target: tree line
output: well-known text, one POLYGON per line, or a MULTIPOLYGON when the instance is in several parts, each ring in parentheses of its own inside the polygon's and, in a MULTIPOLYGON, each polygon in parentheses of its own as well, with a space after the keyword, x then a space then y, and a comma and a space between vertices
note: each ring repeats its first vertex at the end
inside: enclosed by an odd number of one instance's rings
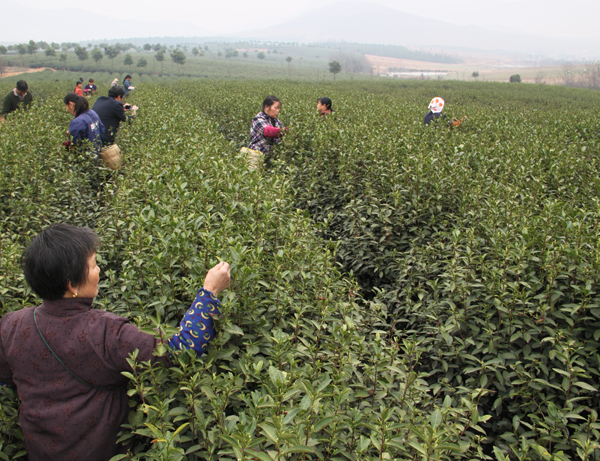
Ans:
POLYGON ((310 46, 326 48, 332 48, 344 52, 351 52, 361 54, 368 54, 386 57, 432 62, 451 64, 464 62, 460 58, 442 53, 435 53, 419 50, 412 50, 406 47, 398 45, 369 44, 365 43, 340 42, 327 42, 323 43, 315 43, 310 46))
MULTIPOLYGON (((76 42, 62 42, 62 43, 31 40, 27 43, 22 43, 5 46, 0 44, 0 55, 11 54, 21 56, 20 65, 25 66, 23 57, 30 54, 35 60, 33 67, 48 66, 55 67, 62 70, 73 69, 68 63, 68 53, 74 53, 81 65, 79 69, 83 71, 85 62, 92 59, 99 68, 106 57, 110 62, 110 70, 115 71, 115 60, 123 53, 123 65, 130 67, 134 66, 140 70, 145 69, 149 64, 147 55, 135 60, 130 51, 155 53, 152 57, 154 61, 160 63, 160 74, 164 71, 163 64, 169 57, 180 75, 190 50, 188 45, 179 43, 175 45, 145 43, 141 46, 137 46, 132 43, 114 43, 84 44, 76 42), (43 52, 50 61, 38 61, 38 55, 43 52), (56 58, 58 62, 56 66, 51 62, 52 58, 56 58)), ((352 52, 338 51, 331 54, 327 63, 329 72, 335 77, 343 70, 352 75, 356 73, 369 73, 371 67, 364 55, 352 52)), ((228 60, 239 57, 249 58, 251 50, 237 49, 233 44, 216 42, 216 45, 230 45, 222 49, 211 51, 208 45, 197 45, 191 48, 191 55, 196 58, 204 56, 208 53, 213 53, 218 57, 223 57, 228 60)), ((265 50, 254 49, 255 57, 260 61, 266 60, 269 54, 285 56, 284 52, 274 48, 265 50)), ((291 68, 293 57, 289 55, 282 60, 287 64, 288 76, 291 76, 291 68)), ((255 42, 241 42, 234 45, 256 46, 265 44, 255 42)), ((15 65, 5 61, 4 65, 15 65)))

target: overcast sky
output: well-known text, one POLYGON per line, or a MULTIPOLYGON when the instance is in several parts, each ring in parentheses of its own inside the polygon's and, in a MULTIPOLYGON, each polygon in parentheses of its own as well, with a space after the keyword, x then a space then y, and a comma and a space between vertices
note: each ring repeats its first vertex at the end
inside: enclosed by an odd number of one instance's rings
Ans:
MULTIPOLYGON (((74 41, 131 37, 124 25, 121 36, 112 37, 105 34, 99 21, 86 21, 86 14, 77 17, 71 21, 51 21, 46 27, 28 22, 28 14, 33 10, 72 8, 123 21, 188 23, 211 35, 222 35, 236 32, 255 30, 282 22, 337 0, 278 0, 274 2, 254 2, 247 0, 216 0, 211 2, 192 0, 131 0, 108 4, 110 8, 103 8, 106 4, 95 1, 67 0, 1 0, 0 5, 0 16, 4 19, 0 34, 0 42, 17 42, 31 39, 53 41, 68 40, 67 35, 74 41), (15 17, 16 7, 23 13, 15 17)), ((500 30, 512 29, 531 33, 566 37, 571 36, 600 38, 600 28, 595 24, 600 15, 600 0, 478 0, 369 0, 401 11, 456 24, 474 24, 500 30)), ((167 35, 149 24, 147 36, 173 35, 170 31, 167 35)), ((181 27, 182 35, 190 36, 192 28, 181 27)))

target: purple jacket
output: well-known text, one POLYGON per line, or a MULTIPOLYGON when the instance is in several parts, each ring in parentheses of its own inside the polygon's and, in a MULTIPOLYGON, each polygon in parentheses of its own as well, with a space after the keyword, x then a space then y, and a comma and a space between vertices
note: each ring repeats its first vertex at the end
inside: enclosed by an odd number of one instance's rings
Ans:
MULTIPOLYGON (((35 324, 33 307, 5 314, 0 320, 0 383, 15 385, 21 402, 20 420, 30 461, 78 461, 107 461, 125 448, 115 444, 121 425, 127 421, 129 410, 126 388, 128 381, 120 371, 132 371, 126 360, 135 349, 139 349, 138 361, 169 362, 168 358, 152 356, 156 341, 154 337, 140 331, 126 319, 111 313, 90 308, 94 299, 64 298, 56 301, 44 301, 36 310, 37 324, 50 347, 72 373, 87 383, 112 390, 97 389, 79 381, 66 370, 43 342, 35 324)), ((220 315, 218 298, 211 292, 201 288, 180 323, 180 331, 166 342, 176 351, 190 348, 200 357, 215 336, 214 319, 220 315)))
POLYGON ((126 360, 135 349, 139 349, 138 361, 169 361, 152 355, 156 342, 154 337, 141 331, 124 318, 101 310, 91 309, 93 299, 65 298, 57 301, 44 301, 36 310, 37 324, 49 345, 69 369, 81 379, 96 386, 120 390, 100 390, 78 381, 60 364, 43 342, 34 323, 33 307, 5 314, 0 321, 0 382, 16 385, 21 404, 20 420, 30 461, 44 460, 107 461, 124 448, 115 444, 121 424, 126 422, 129 413, 128 398, 126 391, 127 380, 120 371, 132 371, 126 360))

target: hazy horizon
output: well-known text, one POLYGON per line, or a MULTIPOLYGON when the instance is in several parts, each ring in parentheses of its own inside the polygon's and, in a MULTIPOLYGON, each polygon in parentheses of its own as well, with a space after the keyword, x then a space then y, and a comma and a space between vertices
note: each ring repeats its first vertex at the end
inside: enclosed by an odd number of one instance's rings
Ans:
MULTIPOLYGON (((26 3, 20 0, 0 5, 0 11, 4 17, 21 17, 19 21, 7 22, 0 32, 0 43, 8 44, 25 42, 29 40, 62 41, 126 40, 141 37, 191 37, 258 36, 261 31, 307 16, 314 12, 316 21, 337 26, 335 10, 327 17, 319 17, 319 8, 340 2, 336 0, 328 0, 301 2, 294 0, 280 0, 275 8, 256 8, 256 4, 240 0, 223 0, 218 3, 201 3, 184 0, 177 1, 167 8, 156 0, 129 0, 127 10, 122 7, 100 10, 97 3, 86 3, 75 0, 30 0, 26 3)), ((572 0, 569 8, 555 0, 453 0, 431 0, 427 2, 414 2, 406 0, 368 0, 359 4, 370 3, 375 7, 382 6, 428 19, 458 26, 474 26, 485 29, 491 34, 510 34, 571 39, 574 51, 579 39, 583 46, 589 40, 600 42, 600 30, 594 22, 600 14, 600 2, 593 0, 572 0)), ((473 43, 473 48, 477 48, 478 43, 473 43)))

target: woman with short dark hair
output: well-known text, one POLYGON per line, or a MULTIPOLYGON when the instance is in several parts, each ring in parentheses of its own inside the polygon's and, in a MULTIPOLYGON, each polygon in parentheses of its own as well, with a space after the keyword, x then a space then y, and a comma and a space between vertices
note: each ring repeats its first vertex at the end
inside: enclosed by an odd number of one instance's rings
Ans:
POLYGON ((281 102, 276 96, 270 95, 265 98, 262 105, 262 110, 252 120, 250 132, 250 143, 248 148, 259 151, 266 155, 270 152, 270 147, 281 142, 281 138, 287 129, 283 125, 278 118, 279 112, 281 108, 281 102))
POLYGON ((319 115, 328 115, 332 113, 333 111, 332 105, 332 101, 330 98, 326 97, 320 97, 322 98, 318 98, 317 107, 317 109, 319 113, 319 115))
MULTIPOLYGON (((96 263, 99 240, 91 229, 63 224, 55 224, 42 231, 24 252, 23 263, 26 281, 43 300, 42 305, 7 313, 0 320, 0 382, 16 387, 21 402, 20 422, 30 460, 61 461, 70 459, 92 461, 106 461, 117 454, 125 452, 125 447, 116 445, 118 431, 128 418, 127 380, 121 372, 132 371, 127 359, 137 349, 137 361, 169 363, 169 357, 156 357, 153 352, 159 341, 153 336, 142 332, 125 318, 91 307, 99 287, 100 270, 96 263)), ((223 261, 209 271, 192 305, 180 323, 180 331, 164 343, 175 350, 191 348, 199 357, 214 337, 213 316, 220 315, 217 295, 230 284, 229 265, 223 261)))
POLYGON ((63 100, 66 110, 75 117, 70 123, 68 133, 73 139, 64 143, 68 148, 72 145, 76 145, 81 144, 87 140, 90 141, 93 147, 93 154, 97 156, 102 147, 102 135, 105 131, 105 127, 95 112, 89 109, 89 104, 87 99, 74 93, 68 93, 63 100))

